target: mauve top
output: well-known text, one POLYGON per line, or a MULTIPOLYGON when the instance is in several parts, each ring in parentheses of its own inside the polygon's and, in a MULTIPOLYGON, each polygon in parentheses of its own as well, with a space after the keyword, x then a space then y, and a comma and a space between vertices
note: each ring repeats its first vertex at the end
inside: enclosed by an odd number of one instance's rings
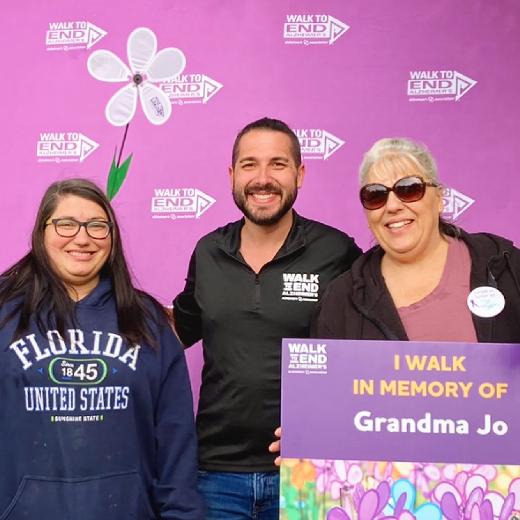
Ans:
POLYGON ((429 294, 419 301, 405 307, 398 308, 398 312, 408 337, 412 341, 445 341, 478 342, 470 311, 467 305, 467 297, 470 291, 470 282, 471 260, 467 247, 462 240, 448 238, 449 244, 447 258, 442 277, 436 288, 429 294))

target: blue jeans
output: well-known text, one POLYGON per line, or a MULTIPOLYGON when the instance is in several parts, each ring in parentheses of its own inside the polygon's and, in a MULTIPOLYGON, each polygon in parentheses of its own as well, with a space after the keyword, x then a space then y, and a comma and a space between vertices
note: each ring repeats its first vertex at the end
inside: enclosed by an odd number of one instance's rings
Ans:
POLYGON ((207 520, 279 520, 279 471, 260 473, 242 473, 203 471, 198 472, 198 487, 207 507, 207 520))

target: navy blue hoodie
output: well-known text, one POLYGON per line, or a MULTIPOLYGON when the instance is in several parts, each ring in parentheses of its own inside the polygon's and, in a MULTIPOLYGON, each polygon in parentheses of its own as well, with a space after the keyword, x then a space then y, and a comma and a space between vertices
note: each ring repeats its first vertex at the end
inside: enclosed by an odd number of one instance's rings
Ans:
MULTIPOLYGON (((155 349, 146 345, 130 349, 118 333, 116 309, 110 280, 102 280, 93 292, 76 304, 77 325, 62 338, 56 330, 39 331, 35 325, 21 338, 13 340, 16 318, 0 329, 0 520, 96 520, 203 519, 202 505, 196 490, 196 444, 190 388, 183 350, 167 323, 154 329, 159 342, 155 349)), ((7 304, 0 312, 3 317, 9 309, 7 304)))

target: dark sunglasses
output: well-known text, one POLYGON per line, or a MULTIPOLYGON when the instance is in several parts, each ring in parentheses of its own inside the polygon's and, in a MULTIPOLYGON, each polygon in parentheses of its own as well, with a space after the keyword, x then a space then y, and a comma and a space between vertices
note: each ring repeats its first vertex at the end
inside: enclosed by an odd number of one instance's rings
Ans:
POLYGON ((364 208, 368 210, 375 210, 384 206, 388 200, 389 194, 392 190, 400 200, 405 203, 409 203, 417 201, 423 198, 427 187, 438 187, 438 184, 424 181, 420 176, 408 176, 400 179, 390 188, 382 184, 376 183, 368 184, 362 187, 360 191, 360 199, 364 208))

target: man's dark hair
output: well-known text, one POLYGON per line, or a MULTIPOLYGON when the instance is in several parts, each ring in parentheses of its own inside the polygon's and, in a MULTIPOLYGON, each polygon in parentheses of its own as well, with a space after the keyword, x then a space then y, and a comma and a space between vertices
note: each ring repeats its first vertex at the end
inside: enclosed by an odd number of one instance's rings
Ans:
POLYGON ((287 124, 280 120, 264 117, 245 126, 238 134, 233 145, 232 156, 232 166, 234 169, 237 160, 240 141, 243 136, 253 130, 269 130, 283 133, 289 137, 291 141, 293 159, 298 168, 301 164, 301 153, 300 144, 298 138, 291 128, 287 124))

